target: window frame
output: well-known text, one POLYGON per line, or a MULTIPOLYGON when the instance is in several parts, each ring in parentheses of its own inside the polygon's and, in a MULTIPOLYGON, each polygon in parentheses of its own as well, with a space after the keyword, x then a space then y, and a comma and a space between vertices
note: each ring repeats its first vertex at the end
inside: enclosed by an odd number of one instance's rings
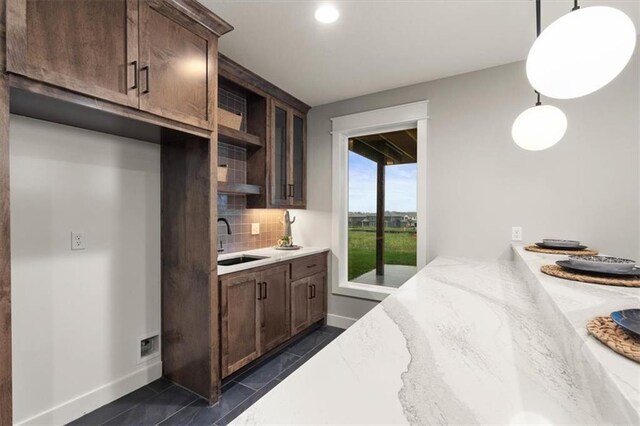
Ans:
POLYGON ((427 248, 426 216, 427 210, 427 114, 428 100, 417 102, 332 118, 332 166, 333 170, 332 189, 332 239, 331 247, 333 255, 331 288, 333 294, 341 295, 379 301, 394 293, 397 288, 351 282, 348 278, 348 140, 352 137, 417 128, 417 244, 417 271, 426 266, 428 257, 427 248))

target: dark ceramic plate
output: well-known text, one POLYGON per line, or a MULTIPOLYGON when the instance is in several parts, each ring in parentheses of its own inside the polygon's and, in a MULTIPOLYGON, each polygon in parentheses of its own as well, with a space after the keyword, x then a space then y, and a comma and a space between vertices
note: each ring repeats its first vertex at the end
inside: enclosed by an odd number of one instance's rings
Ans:
POLYGON ((587 248, 587 246, 581 245, 569 247, 565 246, 558 246, 542 243, 536 243, 537 246, 543 248, 558 250, 577 251, 583 250, 587 248))
POLYGON ((557 265, 569 270, 583 273, 587 273, 595 275, 604 276, 629 277, 640 277, 640 268, 636 267, 632 270, 628 272, 611 272, 603 273, 587 266, 581 266, 571 264, 569 260, 562 260, 556 262, 557 265))
POLYGON ((624 329, 637 335, 640 336, 640 309, 628 309, 626 310, 612 312, 611 315, 612 320, 618 325, 624 329))

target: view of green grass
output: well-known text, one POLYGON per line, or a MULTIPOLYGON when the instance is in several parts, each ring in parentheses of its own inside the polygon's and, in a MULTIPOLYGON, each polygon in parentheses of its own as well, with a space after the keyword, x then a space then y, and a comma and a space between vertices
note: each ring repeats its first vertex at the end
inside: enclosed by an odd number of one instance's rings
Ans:
MULTIPOLYGON (((350 280, 374 269, 375 269, 376 243, 376 237, 375 228, 353 228, 349 229, 348 240, 348 279, 350 280)), ((388 228, 385 232, 385 264, 390 265, 403 265, 416 266, 416 241, 415 229, 395 228, 388 228)))

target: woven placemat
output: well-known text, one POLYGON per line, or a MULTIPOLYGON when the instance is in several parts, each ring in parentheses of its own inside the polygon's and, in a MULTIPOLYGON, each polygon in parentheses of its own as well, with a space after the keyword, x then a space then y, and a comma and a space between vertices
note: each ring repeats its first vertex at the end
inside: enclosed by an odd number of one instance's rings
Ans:
POLYGON ((640 337, 635 336, 627 332, 621 327, 616 324, 610 317, 605 316, 602 316, 591 319, 587 324, 587 331, 614 351, 628 358, 640 363, 640 337))
POLYGON ((579 250, 564 250, 550 249, 544 248, 534 245, 530 245, 523 248, 528 251, 547 254, 566 255, 598 255, 597 251, 589 249, 579 250))
POLYGON ((580 282, 615 286, 636 287, 640 287, 640 277, 615 277, 592 275, 577 272, 569 271, 557 265, 543 265, 541 268, 541 272, 551 276, 580 282))

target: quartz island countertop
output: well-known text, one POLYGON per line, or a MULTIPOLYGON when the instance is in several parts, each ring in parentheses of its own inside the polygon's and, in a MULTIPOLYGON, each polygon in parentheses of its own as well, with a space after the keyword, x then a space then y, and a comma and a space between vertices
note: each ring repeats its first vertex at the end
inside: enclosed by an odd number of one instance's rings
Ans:
MULTIPOLYGON (((523 258, 513 261, 480 261, 450 258, 437 258, 272 390, 235 420, 234 424, 411 424, 543 423, 566 424, 638 423, 638 412, 614 386, 603 386, 598 367, 566 356, 570 327, 553 325, 559 319, 538 306, 540 297, 532 287, 535 280, 522 264, 523 258)), ((635 369, 627 372, 640 373, 640 366, 634 365, 635 369)))

